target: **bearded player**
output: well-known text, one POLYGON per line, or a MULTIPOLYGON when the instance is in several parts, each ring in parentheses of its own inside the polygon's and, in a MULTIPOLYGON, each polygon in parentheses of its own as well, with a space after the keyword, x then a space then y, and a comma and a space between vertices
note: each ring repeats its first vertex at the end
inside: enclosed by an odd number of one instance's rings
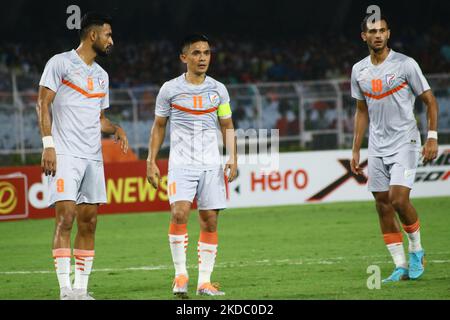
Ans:
POLYGON ((173 293, 182 296, 187 294, 189 277, 186 266, 186 251, 188 244, 187 222, 194 197, 197 197, 199 213, 200 233, 198 244, 199 272, 197 287, 197 295, 217 296, 225 294, 211 283, 211 274, 213 270, 218 246, 217 224, 220 211, 226 208, 226 200, 224 172, 228 174, 228 182, 235 180, 237 169, 237 163, 233 122, 232 123, 229 94, 223 84, 206 75, 211 57, 211 52, 208 38, 202 35, 193 35, 186 38, 182 44, 180 57, 182 62, 187 65, 187 72, 176 78, 165 83, 160 89, 156 103, 155 118, 149 142, 149 154, 147 162, 147 179, 156 189, 160 178, 160 171, 156 164, 157 155, 164 139, 166 125, 169 118, 171 130, 168 181, 168 193, 171 210, 171 218, 169 230, 169 240, 172 257, 175 268, 175 278, 173 284, 173 293), (225 145, 231 155, 223 170, 217 136, 217 122, 220 127, 225 145))
POLYGON ((108 75, 95 61, 96 56, 107 56, 113 47, 111 20, 109 16, 97 13, 88 13, 81 19, 80 44, 77 49, 55 55, 47 63, 40 81, 37 109, 41 134, 43 141, 42 168, 48 178, 49 192, 49 205, 56 208, 56 222, 53 243, 53 254, 60 291, 60 300, 93 300, 87 289, 95 253, 94 244, 97 212, 99 204, 106 203, 106 196, 104 172, 101 148, 101 133, 112 134, 119 140, 123 152, 127 153, 128 143, 125 132, 118 126, 111 123, 104 115, 104 110, 109 107, 109 82, 108 75), (75 218, 78 226, 73 252, 75 259, 75 275, 73 287, 70 280, 71 260, 71 230, 75 218), (52 121, 49 111, 52 105, 52 121))
POLYGON ((416 61, 408 56, 398 53, 388 47, 390 32, 387 19, 383 17, 377 21, 370 21, 367 16, 362 23, 362 39, 367 43, 370 55, 355 65, 352 70, 351 85, 352 97, 357 100, 353 152, 351 167, 354 174, 362 174, 360 163, 360 149, 367 127, 369 127, 368 188, 373 194, 385 243, 395 263, 395 271, 384 282, 394 282, 402 280, 420 278, 424 272, 424 250, 421 244, 420 224, 417 212, 410 201, 410 193, 415 180, 416 169, 422 153, 424 164, 437 158, 438 146, 437 135, 438 105, 429 85, 416 61), (426 142, 421 152, 421 139, 413 110, 416 97, 420 97, 427 107, 428 133, 426 142), (409 265, 404 251, 402 232, 396 214, 396 212, 409 241, 409 265))

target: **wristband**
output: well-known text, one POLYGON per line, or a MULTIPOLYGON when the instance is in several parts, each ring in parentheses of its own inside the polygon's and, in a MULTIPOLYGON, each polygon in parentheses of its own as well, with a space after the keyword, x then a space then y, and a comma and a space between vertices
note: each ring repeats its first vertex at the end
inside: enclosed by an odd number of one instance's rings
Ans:
POLYGON ((52 136, 46 136, 42 138, 43 146, 44 149, 51 148, 55 148, 54 142, 52 136))
POLYGON ((438 140, 438 132, 436 131, 429 131, 428 134, 428 139, 433 139, 438 140))

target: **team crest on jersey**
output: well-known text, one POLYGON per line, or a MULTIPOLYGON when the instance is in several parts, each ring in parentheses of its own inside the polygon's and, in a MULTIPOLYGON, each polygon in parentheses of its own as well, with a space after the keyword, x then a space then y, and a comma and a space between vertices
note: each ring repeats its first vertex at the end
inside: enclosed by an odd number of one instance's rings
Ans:
POLYGON ((98 78, 98 82, 101 89, 105 89, 105 87, 106 81, 104 79, 98 78))
POLYGON ((394 83, 396 79, 396 75, 394 74, 387 74, 386 77, 386 83, 389 87, 393 87, 392 86, 394 83))
POLYGON ((208 95, 209 99, 212 104, 213 105, 215 106, 219 104, 220 103, 220 99, 218 94, 212 93, 208 93, 208 95))

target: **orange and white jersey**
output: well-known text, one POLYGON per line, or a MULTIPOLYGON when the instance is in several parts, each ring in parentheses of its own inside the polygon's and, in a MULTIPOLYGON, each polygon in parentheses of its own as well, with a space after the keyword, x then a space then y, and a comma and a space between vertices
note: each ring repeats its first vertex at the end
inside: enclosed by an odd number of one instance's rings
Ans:
POLYGON ((101 144, 101 131, 100 116, 101 110, 109 107, 109 80, 107 72, 95 62, 90 66, 83 61, 74 49, 54 56, 47 62, 39 84, 50 89, 56 93, 52 107, 52 134, 55 144, 56 154, 67 155, 88 159, 102 161, 101 144))
POLYGON ((195 85, 187 82, 184 74, 165 83, 160 90, 156 102, 155 115, 170 118, 170 144, 169 169, 176 168, 208 170, 222 166, 218 142, 218 118, 231 118, 230 98, 226 87, 221 83, 208 76, 201 85, 195 85))
POLYGON ((421 144, 420 134, 417 127, 417 122, 414 115, 414 105, 416 97, 431 89, 416 61, 408 56, 398 53, 391 49, 390 53, 383 63, 379 65, 373 65, 369 56, 354 65, 351 78, 351 92, 354 99, 366 101, 369 112, 369 156, 382 157, 393 155, 403 146, 407 144, 419 148, 421 144))

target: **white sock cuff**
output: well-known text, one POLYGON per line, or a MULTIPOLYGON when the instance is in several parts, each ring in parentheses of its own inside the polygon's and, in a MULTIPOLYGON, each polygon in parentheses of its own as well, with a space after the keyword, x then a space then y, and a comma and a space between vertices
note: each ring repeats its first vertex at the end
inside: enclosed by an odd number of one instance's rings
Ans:
POLYGON ((55 261, 56 272, 59 274, 70 274, 71 270, 71 258, 69 257, 58 257, 54 259, 55 261))
POLYGON ((198 247, 201 248, 199 247, 209 250, 216 250, 218 248, 218 244, 211 244, 200 242, 198 242, 198 247))

